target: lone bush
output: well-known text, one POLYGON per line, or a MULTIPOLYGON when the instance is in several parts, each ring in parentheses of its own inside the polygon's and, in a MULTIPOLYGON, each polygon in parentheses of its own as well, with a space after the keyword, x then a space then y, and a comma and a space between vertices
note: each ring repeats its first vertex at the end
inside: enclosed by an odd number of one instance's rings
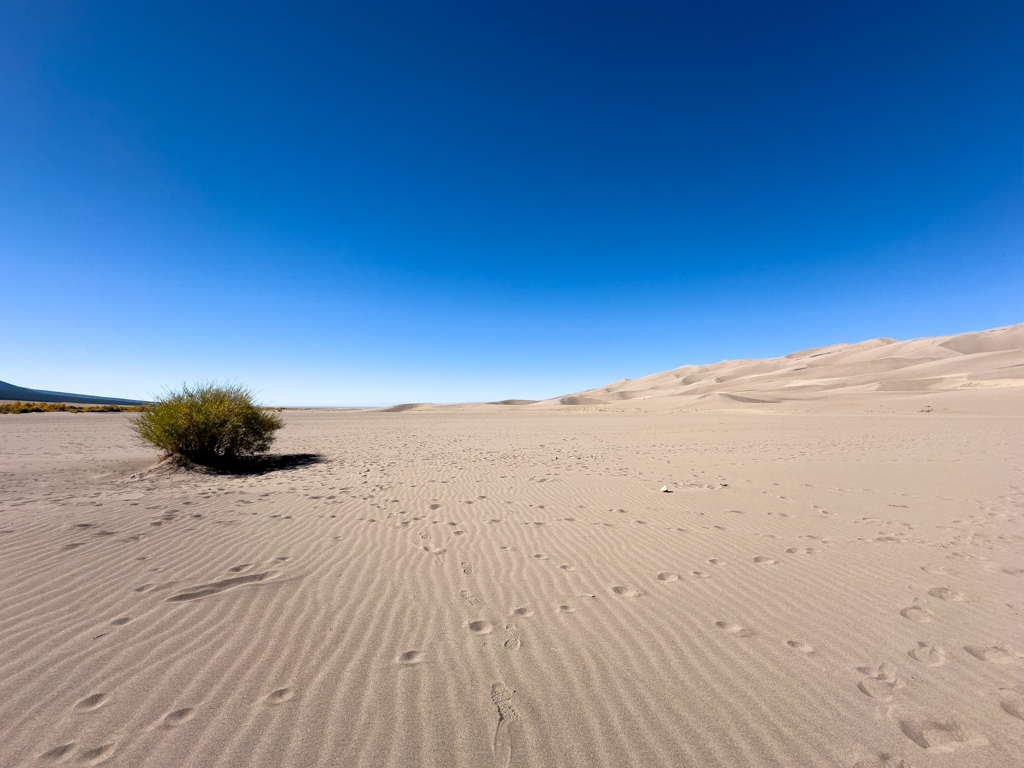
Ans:
POLYGON ((255 403, 252 392, 243 386, 200 383, 191 388, 184 384, 180 392, 168 392, 131 422, 140 439, 162 450, 168 455, 181 457, 202 464, 212 464, 267 451, 275 438, 275 432, 284 425, 281 418, 268 412, 255 403))

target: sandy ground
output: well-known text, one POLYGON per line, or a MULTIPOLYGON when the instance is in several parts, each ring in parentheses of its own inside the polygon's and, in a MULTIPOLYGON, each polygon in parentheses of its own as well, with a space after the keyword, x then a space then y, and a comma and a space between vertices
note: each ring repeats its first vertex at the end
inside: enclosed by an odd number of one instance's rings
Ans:
POLYGON ((0 747, 5 767, 54 763, 124 766, 686 766, 1018 765, 1024 738, 1022 679, 1021 399, 1014 391, 948 397, 944 412, 921 413, 921 396, 847 407, 846 412, 789 412, 777 405, 695 413, 599 412, 595 410, 372 413, 290 412, 278 446, 283 453, 319 455, 261 475, 217 476, 143 470, 155 457, 133 443, 123 414, 35 414, 5 417, 0 426, 0 747))
POLYGON ((125 414, 30 414, 0 417, 0 764, 7 766, 535 766, 1019 766, 1024 745, 1024 537, 1024 388, 1005 386, 936 392, 880 391, 846 398, 757 403, 727 397, 630 402, 616 408, 550 404, 391 412, 287 412, 276 450, 289 457, 262 474, 216 475, 152 469, 156 454, 134 443, 125 414))

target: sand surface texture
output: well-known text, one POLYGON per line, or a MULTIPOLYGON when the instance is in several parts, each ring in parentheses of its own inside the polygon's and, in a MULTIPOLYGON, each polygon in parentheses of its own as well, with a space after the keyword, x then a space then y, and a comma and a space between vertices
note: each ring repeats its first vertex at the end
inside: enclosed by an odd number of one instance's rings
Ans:
POLYGON ((942 387, 893 388, 817 391, 771 404, 687 394, 598 406, 544 403, 380 412, 287 412, 276 450, 285 456, 255 475, 212 475, 152 468, 156 456, 134 442, 124 414, 31 414, 0 417, 0 763, 4 766, 645 766, 1018 766, 1024 746, 1024 538, 1024 396, 1014 377, 971 379, 1020 362, 1020 351, 964 352, 933 363, 942 387))

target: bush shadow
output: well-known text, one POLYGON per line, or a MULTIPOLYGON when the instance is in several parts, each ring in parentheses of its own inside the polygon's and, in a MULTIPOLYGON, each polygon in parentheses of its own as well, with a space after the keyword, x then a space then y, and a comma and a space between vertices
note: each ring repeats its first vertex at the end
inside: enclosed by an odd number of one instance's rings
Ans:
POLYGON ((278 454, 245 457, 237 457, 229 459, 200 459, 175 456, 168 459, 176 466, 183 469, 211 474, 226 475, 263 475, 275 472, 295 470, 324 463, 328 460, 322 454, 306 453, 278 454))

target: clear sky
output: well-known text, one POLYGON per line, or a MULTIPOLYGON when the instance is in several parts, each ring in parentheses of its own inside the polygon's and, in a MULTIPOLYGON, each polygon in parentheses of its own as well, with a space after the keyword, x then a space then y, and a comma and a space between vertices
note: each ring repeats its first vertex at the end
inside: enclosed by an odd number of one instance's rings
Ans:
POLYGON ((13 0, 0 5, 0 379, 20 386, 136 398, 200 379, 241 381, 273 405, 331 405, 549 397, 689 364, 781 355, 798 349, 883 336, 909 338, 984 329, 1024 321, 1024 156, 1024 4, 1012 2, 484 2, 64 2, 13 0))

